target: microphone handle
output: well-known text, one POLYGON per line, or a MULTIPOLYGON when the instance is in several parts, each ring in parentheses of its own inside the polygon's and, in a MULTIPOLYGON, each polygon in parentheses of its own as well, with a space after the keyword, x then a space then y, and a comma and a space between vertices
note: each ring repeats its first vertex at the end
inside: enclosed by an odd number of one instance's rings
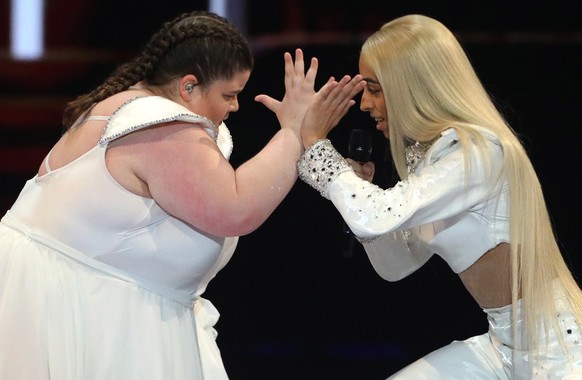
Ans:
MULTIPOLYGON (((350 136, 348 147, 348 157, 358 162, 362 163, 370 161, 373 143, 373 136, 371 131, 363 129, 353 129, 350 136)), ((343 225, 343 233, 347 235, 347 246, 344 252, 344 257, 349 258, 353 257, 353 249, 355 241, 355 236, 344 220, 343 225)))

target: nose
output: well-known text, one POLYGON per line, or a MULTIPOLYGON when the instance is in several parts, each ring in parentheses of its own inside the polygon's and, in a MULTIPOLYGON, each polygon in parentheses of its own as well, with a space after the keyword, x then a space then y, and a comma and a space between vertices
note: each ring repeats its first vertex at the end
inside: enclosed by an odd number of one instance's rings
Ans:
POLYGON ((232 101, 230 105, 230 112, 235 112, 239 110, 239 106, 238 97, 235 97, 232 101))
POLYGON ((360 110, 365 112, 369 112, 371 111, 373 107, 373 103, 369 100, 368 95, 367 96, 365 89, 361 96, 360 106, 360 110))

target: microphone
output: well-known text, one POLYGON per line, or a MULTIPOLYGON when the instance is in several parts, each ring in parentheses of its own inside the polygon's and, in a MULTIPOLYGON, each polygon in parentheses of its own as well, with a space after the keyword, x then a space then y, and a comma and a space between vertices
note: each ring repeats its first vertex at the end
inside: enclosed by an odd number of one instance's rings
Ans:
POLYGON ((363 129, 353 129, 350 135, 348 149, 348 157, 358 162, 362 163, 370 161, 373 145, 373 136, 371 131, 363 129))
MULTIPOLYGON (((350 135, 348 147, 348 158, 349 158, 360 163, 364 163, 370 161, 373 145, 373 136, 371 131, 363 129, 353 129, 350 135)), ((344 256, 351 259, 352 255, 355 236, 344 221, 343 226, 343 233, 348 236, 347 248, 344 252, 344 256)))

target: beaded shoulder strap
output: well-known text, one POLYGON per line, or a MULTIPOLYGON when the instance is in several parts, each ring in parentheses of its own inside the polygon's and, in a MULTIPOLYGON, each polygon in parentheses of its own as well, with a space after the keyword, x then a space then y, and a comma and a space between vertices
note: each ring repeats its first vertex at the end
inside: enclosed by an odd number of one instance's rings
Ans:
POLYGON ((134 131, 154 125, 164 123, 175 121, 183 121, 198 124, 205 129, 212 138, 216 141, 218 134, 218 127, 205 117, 193 113, 186 108, 168 99, 157 96, 145 96, 131 99, 119 107, 111 116, 107 124, 99 141, 100 146, 106 146, 109 142, 134 131))

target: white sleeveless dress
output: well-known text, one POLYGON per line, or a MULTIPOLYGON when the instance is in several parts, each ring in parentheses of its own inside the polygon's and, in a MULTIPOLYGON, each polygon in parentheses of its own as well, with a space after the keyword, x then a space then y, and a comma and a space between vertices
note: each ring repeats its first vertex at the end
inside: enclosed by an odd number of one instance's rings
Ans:
POLYGON ((211 303, 201 297, 208 283, 229 260, 236 246, 238 237, 228 238, 206 234, 169 215, 152 200, 128 192, 111 177, 105 165, 105 153, 109 142, 138 129, 162 122, 180 120, 205 129, 215 140, 228 160, 232 149, 230 133, 224 124, 217 128, 208 120, 192 113, 182 106, 160 97, 140 97, 127 102, 110 117, 99 144, 70 164, 28 181, 13 206, 2 219, 0 226, 0 380, 192 380, 205 379, 220 380, 228 378, 216 343, 216 332, 213 327, 220 316, 211 303))

